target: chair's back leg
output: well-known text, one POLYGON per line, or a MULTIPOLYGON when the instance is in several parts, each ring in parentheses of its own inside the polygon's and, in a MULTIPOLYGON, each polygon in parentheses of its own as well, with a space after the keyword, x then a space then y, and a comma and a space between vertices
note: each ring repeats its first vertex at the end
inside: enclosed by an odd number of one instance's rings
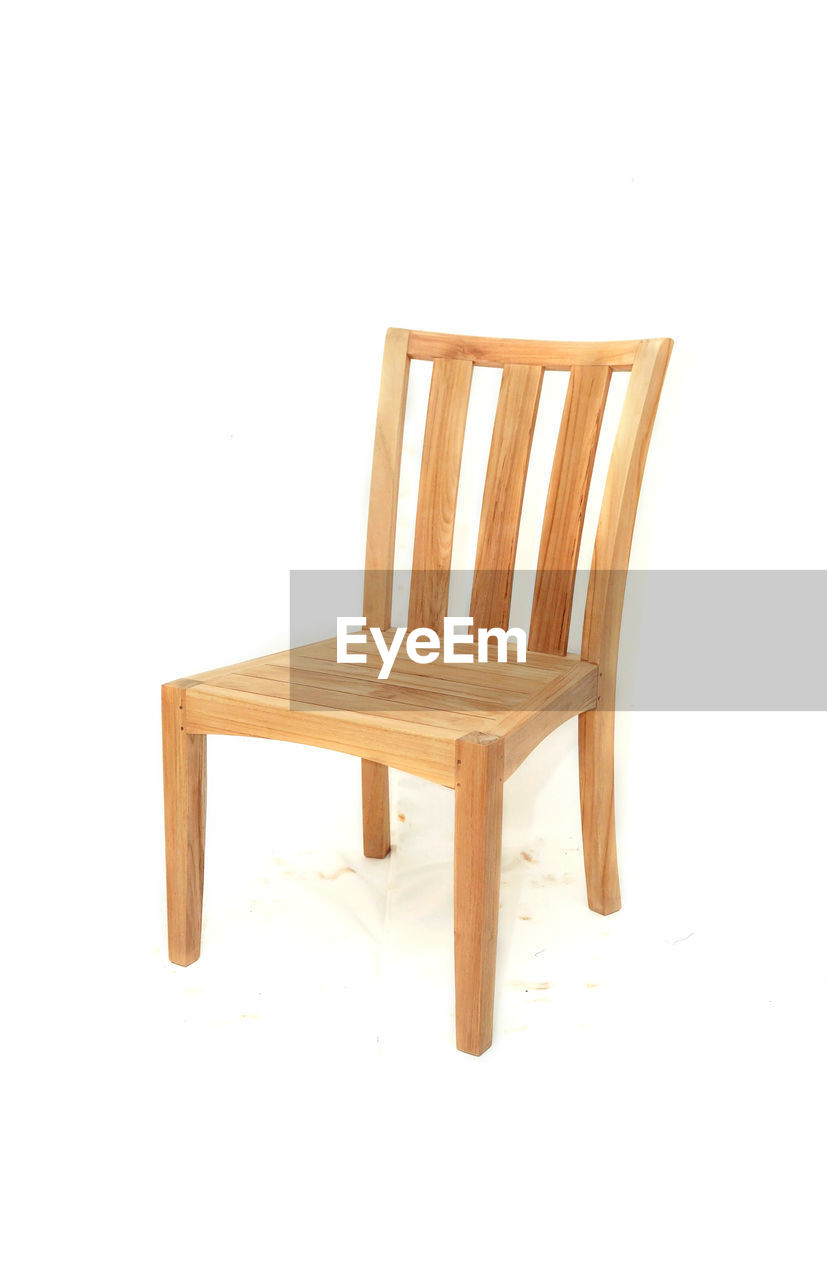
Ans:
POLYGON ((169 958, 174 963, 185 966, 198 959, 200 951, 203 887, 206 804, 206 734, 192 735, 184 730, 184 699, 190 680, 162 686, 162 719, 169 958))
POLYGON ((495 974, 500 885, 504 759, 504 739, 483 733, 472 733, 458 741, 455 801, 454 883, 456 1021, 457 1049, 478 1056, 490 1046, 492 1039, 495 974))
POLYGON ((579 758, 581 813, 587 891, 589 908, 606 916, 618 910, 621 906, 616 849, 614 799, 614 710, 594 710, 579 715, 579 758))
POLYGON ((390 851, 390 827, 388 767, 371 761, 362 760, 362 794, 363 840, 364 855, 369 858, 383 859, 390 851))

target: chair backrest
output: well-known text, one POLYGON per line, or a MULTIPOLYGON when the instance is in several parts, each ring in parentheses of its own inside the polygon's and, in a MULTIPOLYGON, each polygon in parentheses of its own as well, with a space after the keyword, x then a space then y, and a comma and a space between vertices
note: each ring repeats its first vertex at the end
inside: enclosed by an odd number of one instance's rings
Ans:
POLYGON ((408 627, 429 626, 440 632, 447 609, 456 504, 468 402, 474 365, 500 367, 503 371, 485 482, 470 609, 476 626, 508 626, 515 559, 527 471, 544 371, 569 371, 569 382, 546 502, 529 632, 529 649, 554 654, 567 653, 575 579, 589 487, 612 372, 631 372, 611 457, 599 517, 586 603, 581 656, 600 667, 601 694, 607 705, 614 688, 622 606, 635 517, 649 441, 672 342, 669 338, 621 342, 552 342, 491 339, 389 329, 385 345, 373 461, 367 543, 364 609, 369 626, 390 627, 398 497, 409 367, 412 358, 433 362, 417 503, 408 627))

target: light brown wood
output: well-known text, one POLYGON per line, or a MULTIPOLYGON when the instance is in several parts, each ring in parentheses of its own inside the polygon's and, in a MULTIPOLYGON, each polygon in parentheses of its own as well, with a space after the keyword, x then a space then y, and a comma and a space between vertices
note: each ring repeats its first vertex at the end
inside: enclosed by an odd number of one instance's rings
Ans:
POLYGON ((504 368, 495 420, 483 499, 470 610, 476 627, 508 627, 516 551, 528 465, 544 371, 539 367, 527 365, 509 365, 504 368))
MULTIPOLYGON (((466 665, 446 664, 440 654, 437 660, 424 666, 414 662, 402 648, 397 657, 390 677, 386 683, 393 688, 400 674, 410 675, 418 679, 439 681, 441 686, 446 683, 466 690, 475 689, 499 700, 504 690, 522 695, 527 684, 533 686, 549 672, 555 674, 580 661, 577 657, 526 652, 526 663, 517 663, 515 650, 511 647, 507 663, 492 661, 485 664, 474 663, 466 665)), ((321 643, 316 651, 320 659, 335 663, 336 644, 332 639, 321 643)), ((353 670, 379 672, 382 659, 368 648, 366 662, 353 670)), ((287 654, 283 657, 290 663, 292 655, 287 654)), ((393 633, 389 631, 385 635, 388 639, 393 633)), ((341 673, 341 667, 335 669, 341 673)))
MULTIPOLYGON (((399 485, 410 360, 407 354, 408 331, 390 328, 386 335, 374 445, 367 538, 363 608, 368 627, 377 625, 383 629, 390 627, 393 586, 393 573, 399 485)), ((362 777, 363 845, 365 856, 375 858, 385 857, 390 849, 389 783, 387 767, 375 761, 362 760, 362 777)))
MULTIPOLYGON (((333 675, 329 660, 315 657, 307 658, 294 656, 289 669, 300 676, 305 684, 352 690, 363 688, 367 694, 379 700, 412 701, 419 706, 443 707, 449 710, 476 712, 502 712, 505 708, 518 705, 522 699, 522 691, 515 691, 510 688, 471 688, 466 684, 453 682, 449 679, 429 676, 426 669, 411 675, 396 668, 391 681, 378 682, 376 665, 351 668, 346 676, 341 675, 339 667, 333 675)), ((268 676, 280 673, 283 680, 287 674, 280 664, 263 664, 255 673, 268 676)))
POLYGON ((526 474, 544 370, 566 369, 571 376, 545 511, 527 660, 521 665, 512 646, 505 662, 417 664, 402 650, 386 680, 377 679, 383 659, 368 645, 364 665, 339 665, 333 638, 202 673, 163 687, 164 770, 170 957, 187 965, 199 956, 203 878, 206 734, 246 735, 327 748, 362 758, 364 853, 378 859, 390 851, 388 767, 395 767, 456 790, 455 939, 458 1047, 471 1054, 483 1053, 492 1036, 503 784, 545 736, 573 715, 579 715, 580 793, 589 906, 605 914, 620 906, 614 822, 614 701, 622 606, 636 510, 651 430, 672 343, 666 339, 619 342, 541 342, 489 339, 391 329, 386 338, 374 447, 364 593, 364 616, 389 639, 401 456, 410 359, 433 360, 418 498, 408 627, 429 626, 440 634, 447 607, 456 501, 471 380, 475 364, 503 368, 482 507, 471 607, 477 626, 507 626, 526 474), (567 654, 572 591, 595 452, 612 371, 631 371, 602 501, 588 590, 581 656, 567 654))
POLYGON ((593 911, 603 915, 611 914, 620 909, 621 903, 615 828, 614 783, 614 713, 610 710, 593 710, 579 716, 578 727, 580 803, 588 904, 593 911))
POLYGON ((455 799, 454 880, 456 1043, 459 1050, 479 1057, 491 1044, 492 1036, 501 858, 504 754, 503 741, 496 736, 477 732, 466 736, 457 743, 455 799))
POLYGON ((197 960, 200 953, 206 811, 206 740, 204 736, 191 734, 185 730, 185 701, 191 681, 183 680, 162 686, 162 727, 166 852, 166 869, 169 959, 175 964, 186 966, 197 960))
POLYGON ((458 711, 443 706, 419 705, 415 692, 409 689, 399 697, 399 691, 386 680, 372 684, 354 682, 346 689, 334 687, 336 682, 303 684, 301 674, 282 682, 245 673, 239 676, 229 674, 221 680, 220 688, 256 695, 261 694, 294 706, 301 705, 311 708, 381 716, 383 720, 455 730, 459 733, 467 730, 469 720, 486 722, 493 719, 492 712, 477 712, 472 705, 458 711), (393 688, 393 697, 387 691, 393 688))
POLYGON ((389 783, 387 767, 376 762, 362 759, 363 844, 364 855, 369 858, 382 859, 389 853, 391 845, 389 803, 389 783))
MULTIPOLYGON (((483 701, 487 711, 504 711, 521 706, 527 696, 545 688, 551 680, 581 672, 594 672, 593 664, 585 664, 577 657, 528 652, 524 663, 517 663, 515 646, 510 645, 506 662, 462 665, 446 664, 441 654, 429 665, 416 664, 401 650, 387 680, 378 681, 381 658, 368 647, 365 664, 342 666, 336 662, 336 641, 332 638, 193 677, 191 683, 216 687, 246 687, 248 682, 262 680, 269 682, 272 689, 260 689, 250 684, 250 692, 272 692, 274 697, 288 699, 292 685, 302 686, 302 700, 315 700, 324 705, 323 690, 350 690, 355 698, 375 698, 379 712, 384 702, 412 701, 415 706, 450 707, 449 692, 463 705, 456 707, 475 717, 483 701), (420 691, 440 695, 432 703, 419 697, 420 691), (412 700, 408 690, 416 695, 412 700)), ((387 642, 393 633, 389 629, 384 634, 387 642)))
POLYGON ((545 370, 569 371, 573 366, 606 364, 612 370, 627 371, 632 367, 640 342, 572 342, 493 339, 417 331, 410 331, 408 343, 409 358, 428 360, 444 359, 471 360, 475 365, 494 367, 518 364, 536 365, 545 370))
POLYGON ((519 707, 500 718, 496 731, 503 736, 505 744, 505 776, 509 777, 537 745, 555 729, 572 716, 594 707, 597 694, 597 669, 589 664, 580 663, 534 693, 519 707))
POLYGON ((456 504, 462 450, 473 366, 470 361, 434 360, 426 422, 415 532, 408 619, 408 628, 424 626, 441 633, 447 607, 456 504))
POLYGON ((365 565, 364 609, 368 626, 390 627, 391 620, 394 550, 396 532, 399 484, 408 380, 410 362, 407 353, 408 331, 392 328, 387 332, 381 378, 373 457, 365 565))
POLYGON ((642 342, 630 377, 611 457, 600 513, 592 562, 584 621, 582 657, 599 666, 601 686, 614 688, 622 607, 634 525, 651 434, 665 374, 673 344, 668 338, 642 342))
MULTIPOLYGON (((337 665, 334 638, 214 671, 191 684, 186 703, 186 725, 189 732, 238 734, 301 742, 345 752, 379 765, 396 767, 446 786, 455 784, 454 743, 469 732, 480 730, 504 736, 509 775, 530 749, 564 720, 595 705, 596 668, 574 657, 528 653, 526 664, 517 664, 513 648, 506 664, 447 665, 442 658, 423 667, 400 654, 388 679, 378 681, 379 656, 368 651, 364 666, 337 665)), ((375 831, 383 832, 382 815, 373 813, 365 847, 378 847, 375 831)), ((369 785, 383 786, 376 775, 369 785)))
POLYGON ((304 743, 372 760, 448 786, 453 786, 453 746, 456 736, 455 729, 402 721, 384 721, 380 715, 344 711, 206 685, 198 685, 191 690, 187 702, 187 725, 190 733, 230 734, 304 743))
POLYGON ((614 704, 617 664, 624 594, 635 519, 651 432, 672 347, 672 340, 662 339, 641 343, 629 381, 609 467, 597 531, 585 611, 582 650, 583 657, 598 667, 597 708, 581 717, 579 727, 580 794, 585 863, 589 906, 603 915, 620 909, 620 896, 616 845, 614 795, 614 704))
POLYGON ((532 650, 563 654, 567 653, 573 595, 586 506, 597 445, 612 372, 607 366, 578 366, 571 372, 545 509, 532 608, 529 645, 532 650))

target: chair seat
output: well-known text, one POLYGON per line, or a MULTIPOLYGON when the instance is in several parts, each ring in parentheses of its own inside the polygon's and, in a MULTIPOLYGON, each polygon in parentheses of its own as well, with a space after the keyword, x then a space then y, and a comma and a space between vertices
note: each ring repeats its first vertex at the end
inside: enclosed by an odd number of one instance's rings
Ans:
POLYGON ((466 664, 445 663, 441 654, 427 665, 417 664, 402 649, 387 679, 377 679, 381 662, 376 652, 367 652, 365 664, 337 664, 335 637, 202 674, 177 683, 186 688, 185 728, 191 733, 237 734, 308 743, 358 756, 454 787, 457 741, 473 732, 504 738, 505 776, 509 776, 538 742, 567 718, 596 706, 597 666, 570 656, 563 657, 528 651, 526 663, 517 663, 515 650, 509 650, 508 661, 466 664))

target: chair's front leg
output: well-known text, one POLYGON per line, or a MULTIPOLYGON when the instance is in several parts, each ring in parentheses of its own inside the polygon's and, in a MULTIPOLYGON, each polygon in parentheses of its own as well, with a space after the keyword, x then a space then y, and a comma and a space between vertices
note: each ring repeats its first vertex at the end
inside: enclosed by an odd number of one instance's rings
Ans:
POLYGON ((197 960, 200 954, 206 805, 206 734, 190 735, 184 729, 184 706, 185 690, 193 681, 180 681, 162 686, 162 719, 169 958, 174 963, 185 966, 197 960))
POLYGON ((362 794, 363 840, 364 855, 369 858, 383 859, 390 851, 389 788, 388 767, 368 760, 362 760, 362 794))
POLYGON ((499 910, 504 750, 502 737, 473 732, 457 742, 455 809, 454 882, 456 1021, 457 1049, 478 1056, 490 1046, 492 1038, 497 932, 499 910))

